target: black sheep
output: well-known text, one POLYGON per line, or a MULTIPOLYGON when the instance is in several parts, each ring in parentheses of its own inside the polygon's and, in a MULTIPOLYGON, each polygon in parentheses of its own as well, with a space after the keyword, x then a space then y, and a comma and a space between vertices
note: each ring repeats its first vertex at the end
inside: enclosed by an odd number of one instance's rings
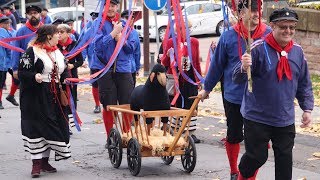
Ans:
MULTIPOLYGON (((133 90, 130 101, 131 109, 135 111, 140 111, 141 108, 145 111, 164 110, 170 110, 170 102, 168 93, 166 89, 166 71, 165 67, 160 64, 156 64, 153 68, 145 84, 138 86, 133 90)), ((148 135, 150 135, 150 131, 154 118, 148 118, 146 119, 148 135)), ((168 117, 162 117, 161 121, 164 125, 163 124, 164 135, 166 135, 168 117)), ((136 122, 137 121, 137 117, 135 117, 136 122)))

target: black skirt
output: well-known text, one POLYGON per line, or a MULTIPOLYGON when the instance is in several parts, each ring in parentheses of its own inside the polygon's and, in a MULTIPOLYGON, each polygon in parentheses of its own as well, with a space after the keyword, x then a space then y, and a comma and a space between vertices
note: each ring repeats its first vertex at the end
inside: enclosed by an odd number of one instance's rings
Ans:
POLYGON ((65 113, 66 109, 60 106, 53 94, 51 89, 51 84, 43 82, 34 86, 21 88, 20 93, 21 124, 22 133, 22 137, 24 142, 24 147, 25 151, 29 152, 34 155, 42 153, 49 149, 55 151, 55 161, 71 157, 69 138, 70 140, 68 121, 67 123, 68 117, 65 113))

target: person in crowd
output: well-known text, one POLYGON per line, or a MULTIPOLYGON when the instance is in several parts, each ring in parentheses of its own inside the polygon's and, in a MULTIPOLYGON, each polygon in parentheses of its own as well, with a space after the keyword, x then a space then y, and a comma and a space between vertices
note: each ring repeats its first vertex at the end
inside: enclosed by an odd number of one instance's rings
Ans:
MULTIPOLYGON (((77 42, 77 41, 71 39, 70 35, 72 32, 72 30, 70 26, 66 24, 61 24, 57 26, 57 27, 60 34, 60 39, 57 46, 59 48, 63 55, 67 55, 75 46, 77 42)), ((78 55, 71 59, 68 59, 67 67, 69 75, 69 77, 76 78, 78 78, 78 69, 83 63, 83 57, 81 53, 78 54, 78 55)), ((73 98, 75 105, 76 108, 77 106, 77 85, 72 85, 72 90, 71 90, 73 98)))
POLYGON ((3 14, 8 17, 9 17, 11 21, 11 25, 14 30, 16 30, 17 26, 17 22, 15 17, 11 12, 11 7, 7 6, 6 6, 4 7, 3 8, 3 14))
MULTIPOLYGON (((190 41, 192 62, 190 61, 188 51, 188 45, 186 40, 182 41, 180 46, 182 50, 182 56, 181 63, 182 69, 187 76, 194 82, 200 81, 197 76, 195 70, 201 75, 199 41, 195 38, 190 36, 190 41)), ((178 78, 179 78, 179 85, 180 95, 176 103, 176 107, 186 109, 190 109, 195 99, 189 99, 189 97, 194 96, 198 94, 198 85, 193 84, 182 77, 181 72, 178 78)), ((167 74, 173 74, 173 71, 170 65, 170 51, 174 51, 173 47, 173 40, 174 39, 170 38, 167 43, 167 44, 164 48, 163 52, 164 52, 162 60, 162 64, 168 69, 167 74)), ((196 117, 191 117, 191 122, 189 127, 189 131, 195 143, 201 143, 194 133, 196 129, 196 125, 197 119, 196 117)), ((173 123, 174 126, 180 126, 182 119, 175 119, 173 123)), ((177 92, 175 90, 173 94, 169 94, 171 102, 177 92)), ((189 20, 188 25, 188 29, 193 28, 191 23, 189 20)), ((177 63, 180 61, 176 61, 177 63)), ((176 53, 178 52, 173 52, 176 53)))
MULTIPOLYGON (((98 60, 96 55, 94 51, 94 43, 90 43, 87 47, 83 52, 83 57, 87 59, 89 68, 90 68, 90 73, 91 75, 97 73, 101 67, 98 63, 95 63, 100 60, 98 60)), ((96 81, 95 81, 91 84, 92 86, 92 94, 95 104, 95 106, 93 112, 95 113, 99 113, 101 112, 100 101, 98 86, 98 82, 96 81)), ((94 22, 94 16, 92 16, 92 22, 89 22, 87 25, 86 32, 85 30, 84 34, 92 34, 94 29, 90 26, 88 25, 92 25, 94 22)), ((84 35, 83 37, 89 37, 88 35, 84 35)), ((92 15, 94 14, 92 13, 91 13, 92 15)))
POLYGON ((54 21, 53 20, 52 24, 58 26, 59 24, 63 24, 65 20, 63 17, 56 17, 54 21))
MULTIPOLYGON (((31 39, 35 37, 35 33, 42 24, 40 21, 40 14, 41 10, 42 9, 37 6, 31 5, 26 7, 26 16, 28 20, 27 20, 26 24, 19 29, 18 29, 16 33, 16 37, 25 36, 25 38, 14 41, 13 45, 24 50, 26 50, 31 39)), ((6 99, 14 105, 18 106, 19 105, 16 100, 14 96, 15 93, 18 88, 19 84, 19 81, 17 76, 17 72, 19 63, 22 53, 17 51, 11 51, 12 65, 13 83, 12 83, 10 92, 6 99)))
POLYGON ((74 20, 70 19, 68 19, 64 21, 64 25, 65 24, 69 25, 71 29, 71 33, 74 37, 77 42, 79 40, 79 36, 80 36, 78 32, 74 29, 74 20))
POLYGON ((44 8, 43 8, 41 12, 41 22, 44 24, 51 24, 52 22, 51 16, 50 18, 48 15, 48 9, 44 8))
POLYGON ((89 29, 92 25, 93 21, 99 16, 99 13, 97 12, 92 12, 90 13, 91 19, 88 23, 87 22, 86 29, 89 29))
MULTIPOLYGON (((106 109, 107 105, 124 104, 128 104, 130 99, 131 93, 134 87, 133 82, 131 71, 131 61, 135 47, 133 46, 136 44, 135 39, 130 33, 128 38, 125 42, 112 66, 107 73, 102 76, 98 81, 99 89, 100 100, 103 105, 103 118, 107 134, 108 135, 110 131, 113 126, 113 120, 112 113, 106 109)), ((119 7, 119 0, 111 0, 109 8, 106 12, 107 17, 105 22, 102 28, 98 38, 94 42, 94 50, 97 56, 97 61, 92 62, 99 66, 99 70, 104 68, 108 62, 115 49, 117 41, 119 41, 121 36, 121 32, 123 28, 123 24, 119 21, 120 16, 117 12, 119 7)))
POLYGON ((251 17, 248 16, 250 10, 248 8, 248 1, 240 1, 238 5, 239 21, 229 30, 223 33, 220 38, 211 60, 210 66, 204 83, 204 89, 198 93, 202 95, 202 100, 204 100, 216 85, 223 75, 224 96, 223 97, 224 106, 227 119, 227 135, 225 144, 227 157, 228 157, 230 168, 230 172, 231 180, 237 180, 239 172, 238 167, 238 157, 240 150, 240 144, 243 140, 243 118, 240 112, 240 109, 244 91, 245 83, 237 84, 232 81, 232 74, 234 66, 240 61, 243 54, 246 50, 246 45, 248 41, 248 33, 252 34, 251 36, 254 42, 262 38, 271 31, 270 27, 261 22, 260 18, 261 11, 259 11, 261 6, 257 0, 253 0, 251 6, 251 17), (250 20, 250 29, 248 29, 248 23, 250 20))
POLYGON ((133 58, 131 62, 131 68, 132 76, 134 84, 134 88, 136 84, 136 77, 139 76, 139 72, 141 64, 140 62, 141 54, 140 41, 138 32, 133 28, 133 25, 134 21, 133 16, 130 22, 128 22, 129 15, 129 11, 128 10, 124 10, 121 14, 121 17, 124 23, 130 23, 130 28, 131 28, 130 32, 131 34, 135 39, 136 44, 134 45, 135 47, 133 58))
POLYGON ((301 46, 292 41, 293 39, 298 20, 298 16, 295 11, 287 8, 282 8, 272 12, 269 18, 272 32, 265 37, 265 39, 258 42, 252 47, 251 55, 246 53, 242 57, 242 61, 237 63, 233 76, 234 81, 244 83, 248 77, 246 73, 251 66, 251 73, 253 82, 252 89, 252 93, 248 92, 248 88, 246 83, 241 109, 244 120, 245 142, 246 151, 243 155, 239 164, 240 176, 240 180, 253 177, 257 171, 268 159, 268 143, 271 139, 275 160, 275 180, 292 179, 292 168, 293 164, 292 157, 292 151, 294 146, 295 130, 295 110, 294 99, 297 98, 301 109, 303 110, 301 127, 306 127, 310 125, 312 119, 311 115, 314 105, 314 99, 310 77, 306 60, 301 46))
POLYGON ((31 177, 39 177, 41 172, 55 173, 58 170, 49 164, 49 159, 51 150, 55 153, 55 160, 57 161, 71 157, 68 127, 65 114, 61 102, 61 93, 64 93, 61 87, 67 75, 65 58, 57 46, 60 35, 56 26, 52 25, 44 25, 37 30, 35 39, 30 42, 29 46, 21 57, 18 71, 18 75, 20 80, 20 101, 22 138, 24 143, 24 149, 31 154, 32 166, 31 177))
MULTIPOLYGON (((0 109, 4 109, 3 105, 2 104, 2 97, 3 89, 6 79, 6 75, 8 70, 11 66, 11 50, 2 46, 0 46, 0 88, 0 109)), ((13 37, 9 30, 11 25, 11 21, 9 17, 4 16, 0 18, 0 39, 13 37)))

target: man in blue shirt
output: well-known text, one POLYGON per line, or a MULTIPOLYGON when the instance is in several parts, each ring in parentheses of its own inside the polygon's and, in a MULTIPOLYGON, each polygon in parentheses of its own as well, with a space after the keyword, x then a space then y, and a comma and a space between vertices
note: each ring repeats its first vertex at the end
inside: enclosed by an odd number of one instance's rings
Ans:
MULTIPOLYGON (((103 105, 103 118, 107 134, 109 134, 113 125, 113 117, 111 112, 106 109, 107 105, 124 104, 128 104, 130 99, 131 93, 134 87, 133 81, 131 73, 131 62, 133 54, 135 48, 134 46, 136 41, 130 33, 127 40, 124 43, 115 61, 107 73, 98 80, 100 100, 103 105)), ((119 21, 120 16, 117 12, 119 3, 119 0, 111 0, 109 8, 106 12, 106 20, 101 29, 101 32, 98 33, 98 36, 94 42, 94 50, 98 58, 92 63, 100 70, 106 66, 115 50, 116 45, 119 40, 121 36, 121 32, 123 28, 122 22, 119 21)))
POLYGON ((242 61, 237 64, 234 71, 233 76, 234 81, 242 83, 247 81, 247 70, 251 66, 253 83, 252 88, 252 93, 248 92, 248 88, 246 83, 245 91, 241 107, 241 112, 244 118, 245 143, 246 151, 242 157, 239 165, 240 175, 240 179, 247 179, 253 176, 257 170, 267 161, 268 155, 268 142, 272 140, 272 147, 274 151, 275 165, 275 180, 292 180, 292 150, 294 145, 295 131, 295 116, 294 99, 297 98, 300 107, 304 112, 302 116, 302 123, 301 127, 307 127, 311 122, 311 111, 313 110, 314 100, 311 82, 307 64, 302 48, 292 40, 294 35, 298 20, 298 16, 296 12, 287 8, 276 10, 270 15, 270 26, 274 30, 263 39, 258 42, 252 47, 251 55, 246 53, 242 57, 242 61))
POLYGON ((248 39, 248 33, 251 33, 251 37, 255 41, 263 37, 271 31, 270 27, 261 22, 259 12, 261 5, 258 5, 258 1, 252 1, 251 12, 251 17, 249 17, 248 1, 242 1, 238 4, 239 16, 239 21, 229 30, 223 33, 220 38, 211 60, 211 62, 204 84, 204 89, 198 94, 202 94, 204 100, 223 76, 224 92, 223 100, 227 121, 227 135, 225 145, 230 167, 231 180, 236 180, 238 175, 238 157, 240 150, 240 144, 243 140, 243 118, 240 112, 240 109, 244 91, 245 84, 235 84, 232 80, 232 74, 234 66, 241 60, 241 56, 246 50, 246 46, 248 39), (251 25, 248 32, 248 24, 249 20, 251 25))

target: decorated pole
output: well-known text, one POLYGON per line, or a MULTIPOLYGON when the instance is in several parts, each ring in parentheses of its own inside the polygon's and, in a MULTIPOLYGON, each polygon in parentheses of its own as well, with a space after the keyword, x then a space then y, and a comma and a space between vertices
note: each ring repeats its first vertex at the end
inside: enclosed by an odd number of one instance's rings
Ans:
MULTIPOLYGON (((251 54, 251 46, 252 40, 250 31, 251 27, 251 22, 250 24, 251 16, 251 0, 248 0, 248 10, 249 10, 247 15, 249 16, 248 27, 248 42, 246 48, 246 52, 249 54, 251 54)), ((252 92, 252 80, 251 71, 251 67, 249 67, 247 71, 248 81, 248 91, 251 92, 252 92)))

